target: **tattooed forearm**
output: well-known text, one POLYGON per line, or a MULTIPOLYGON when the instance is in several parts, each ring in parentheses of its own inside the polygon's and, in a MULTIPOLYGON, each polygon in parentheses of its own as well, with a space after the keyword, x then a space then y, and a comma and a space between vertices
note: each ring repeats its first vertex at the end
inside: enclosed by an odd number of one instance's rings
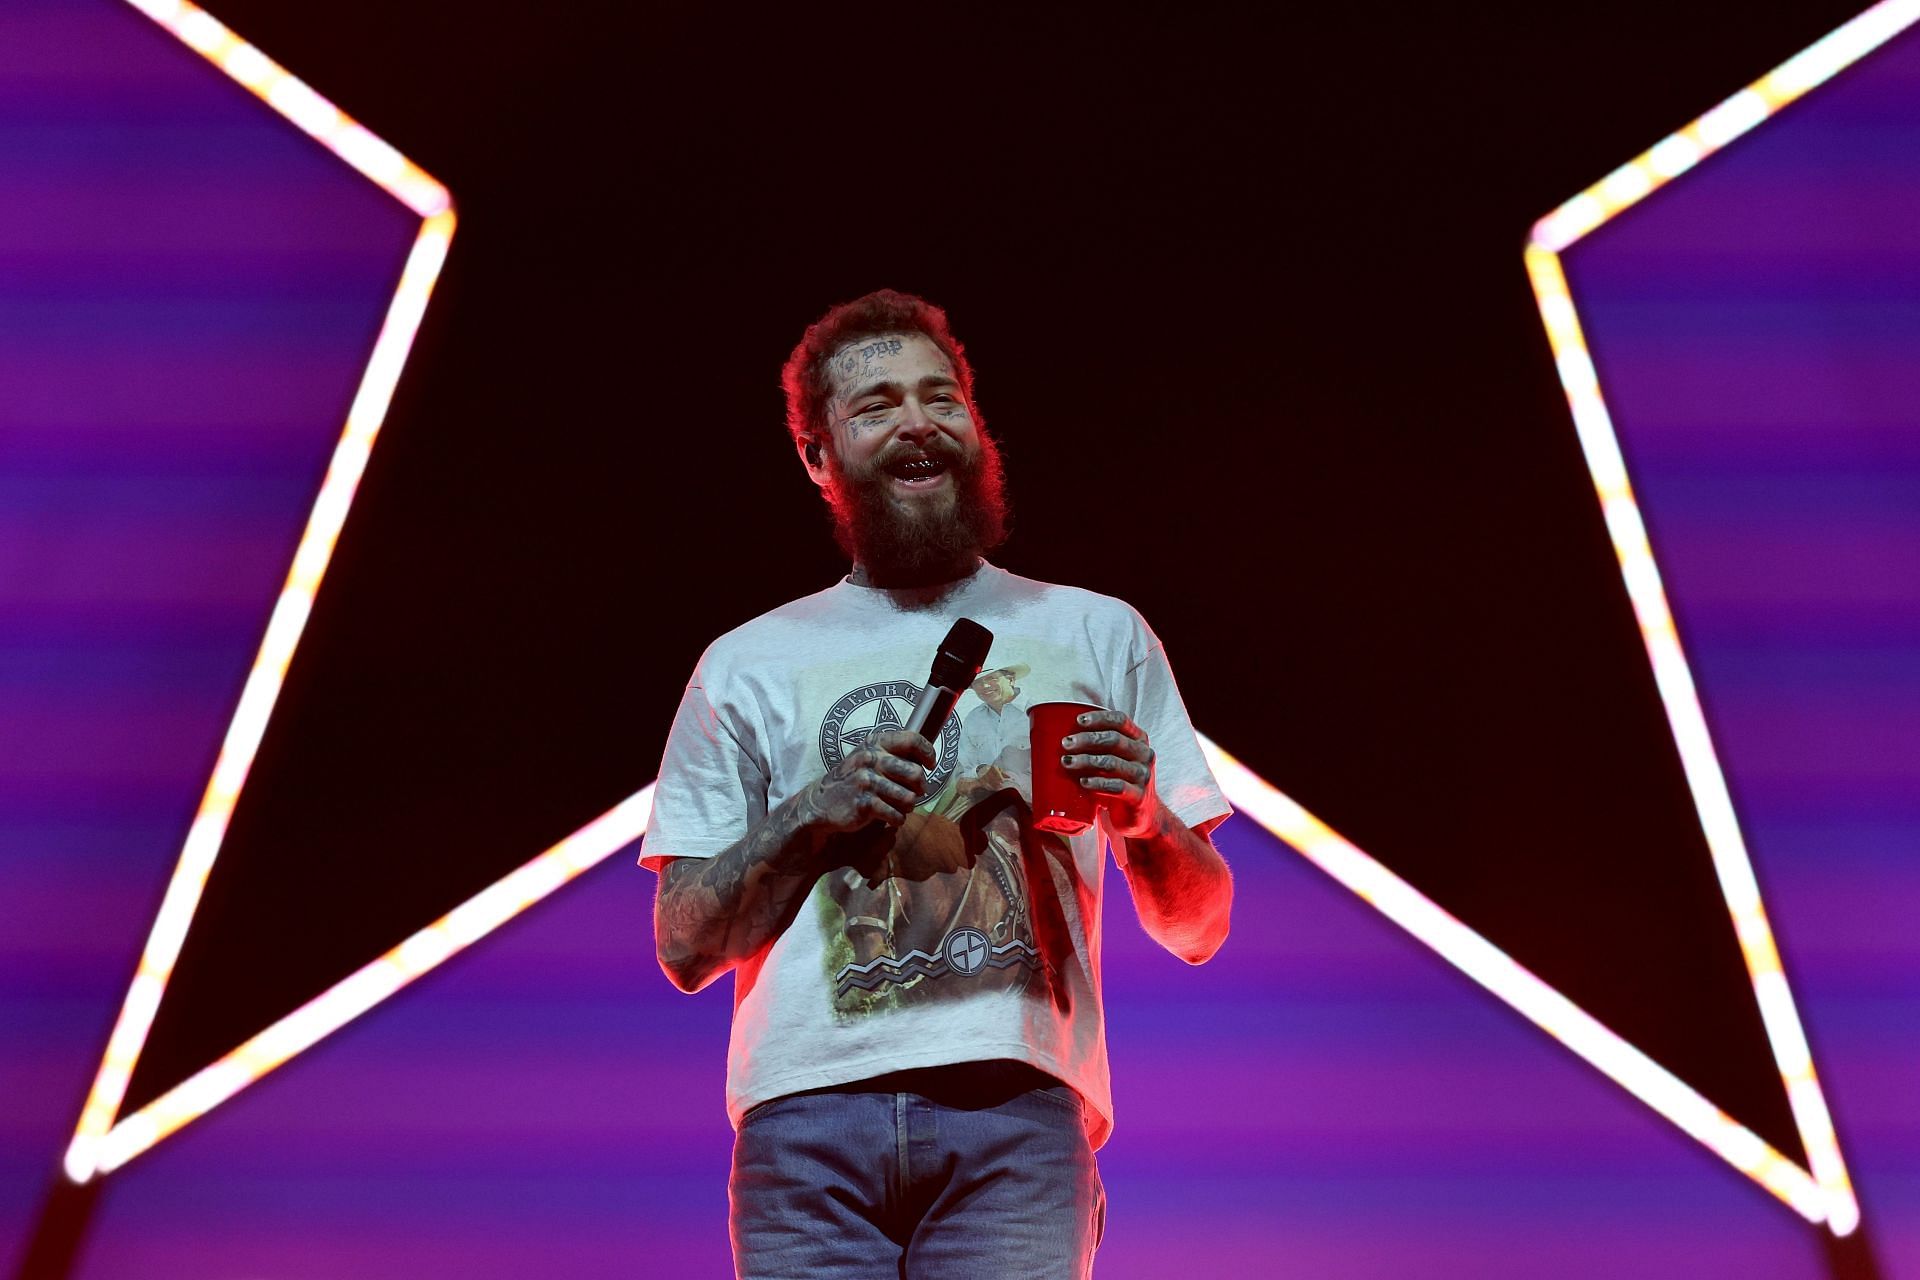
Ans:
POLYGON ((662 967, 682 991, 695 992, 723 972, 759 953, 789 926, 818 876, 858 847, 842 838, 874 824, 897 827, 925 795, 927 769, 936 761, 931 744, 919 735, 897 730, 874 735, 868 745, 846 755, 833 769, 781 804, 737 843, 711 858, 676 858, 664 865, 655 907, 656 948, 662 967))
POLYGON ((678 858, 664 867, 655 906, 655 935, 660 964, 682 991, 695 992, 724 971, 755 954, 786 929, 818 875, 819 836, 806 823, 809 792, 803 792, 784 803, 740 841, 712 858, 678 858))
POLYGON ((1127 861, 1125 872, 1143 927, 1161 945, 1192 965, 1209 959, 1228 936, 1233 892, 1231 875, 1225 862, 1206 836, 1185 826, 1161 805, 1149 835, 1126 839, 1127 861))

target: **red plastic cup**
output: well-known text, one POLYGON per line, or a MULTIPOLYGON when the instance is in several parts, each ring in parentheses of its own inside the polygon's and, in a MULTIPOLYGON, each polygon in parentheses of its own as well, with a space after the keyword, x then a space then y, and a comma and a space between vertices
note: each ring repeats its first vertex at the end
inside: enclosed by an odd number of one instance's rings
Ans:
POLYGON ((1028 707, 1032 769, 1032 825, 1039 830, 1071 835, 1084 831, 1093 824, 1098 796, 1080 784, 1079 779, 1062 765, 1061 739, 1078 731, 1077 716, 1103 708, 1079 702, 1044 702, 1028 707))

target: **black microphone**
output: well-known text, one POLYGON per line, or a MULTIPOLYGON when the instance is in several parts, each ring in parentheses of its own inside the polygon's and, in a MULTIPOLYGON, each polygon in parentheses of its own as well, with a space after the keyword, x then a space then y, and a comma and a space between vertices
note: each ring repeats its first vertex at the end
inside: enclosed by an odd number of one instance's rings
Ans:
POLYGON ((935 655, 927 684, 917 699, 904 729, 932 739, 938 735, 952 712, 961 691, 969 687, 983 666, 992 642, 992 633, 971 619, 961 618, 953 624, 935 655))

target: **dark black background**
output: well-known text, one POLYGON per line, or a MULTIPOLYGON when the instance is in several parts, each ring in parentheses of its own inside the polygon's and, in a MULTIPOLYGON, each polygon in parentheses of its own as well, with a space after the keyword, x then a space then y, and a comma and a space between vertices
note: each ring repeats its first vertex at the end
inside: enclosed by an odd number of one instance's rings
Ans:
MULTIPOLYGON (((1852 15, 1856 4, 1801 0, 1788 13, 1735 4, 1372 7, 1048 12, 855 6, 830 12, 610 4, 497 6, 225 0, 220 16, 450 186, 462 217, 452 255, 126 1102, 135 1107, 650 781, 684 677, 713 636, 844 571, 783 430, 777 369, 806 323, 832 303, 889 284, 945 305, 979 369, 979 406, 1007 453, 1018 527, 997 561, 1018 572, 1124 596, 1164 638, 1197 726, 1787 1153, 1800 1152, 1535 313, 1520 254, 1532 220, 1852 15)), ((646 930, 651 883, 634 871, 635 930, 646 930)))

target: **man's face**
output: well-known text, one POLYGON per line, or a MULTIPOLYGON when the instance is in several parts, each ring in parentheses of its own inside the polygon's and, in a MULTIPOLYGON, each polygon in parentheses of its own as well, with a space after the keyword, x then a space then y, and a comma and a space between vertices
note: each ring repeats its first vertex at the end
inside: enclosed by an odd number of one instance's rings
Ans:
POLYGON ((808 467, 826 492, 834 513, 837 540, 876 585, 927 585, 969 573, 977 556, 1005 538, 1006 508, 999 455, 992 439, 977 425, 950 361, 931 340, 915 332, 859 339, 835 352, 830 361, 833 391, 827 407, 831 438, 821 465, 808 467))
POLYGON ((997 711, 1001 709, 1011 701, 1014 695, 1014 688, 1010 678, 1004 671, 992 671, 981 675, 973 684, 974 691, 988 706, 997 711))

